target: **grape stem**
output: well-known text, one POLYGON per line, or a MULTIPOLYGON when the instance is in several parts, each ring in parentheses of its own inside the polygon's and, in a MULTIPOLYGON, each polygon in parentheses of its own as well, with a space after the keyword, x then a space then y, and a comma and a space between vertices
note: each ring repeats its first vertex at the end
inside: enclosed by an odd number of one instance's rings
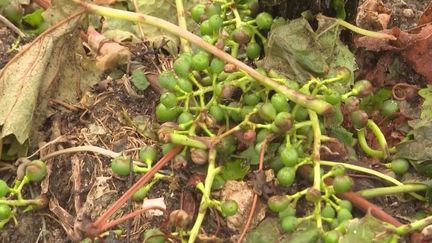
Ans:
POLYGON ((384 196, 392 194, 403 193, 413 192, 418 191, 424 191, 428 189, 428 186, 423 184, 407 184, 403 185, 384 187, 379 187, 368 189, 366 189, 355 192, 365 198, 370 198, 380 196, 384 196))
POLYGON ((394 230, 396 234, 400 235, 404 235, 417 230, 420 229, 421 229, 428 225, 432 224, 432 216, 430 216, 423 219, 413 222, 409 224, 403 225, 398 227, 394 230))
MULTIPOLYGON (((400 186, 405 185, 394 178, 374 170, 363 167, 350 164, 347 163, 330 161, 321 160, 320 163, 325 166, 334 166, 341 165, 348 169, 358 171, 363 173, 370 174, 389 182, 395 185, 400 186)), ((426 199, 422 196, 418 194, 411 192, 410 194, 417 199, 422 201, 426 201, 426 199)))
POLYGON ((201 201, 198 215, 192 228, 190 232, 190 236, 188 242, 191 243, 195 242, 197 237, 206 213, 208 206, 207 202, 210 197, 211 190, 213 182, 215 177, 220 171, 220 169, 216 168, 216 149, 212 147, 209 151, 208 160, 209 164, 208 165, 207 175, 205 179, 203 195, 201 201))
POLYGON ((284 95, 289 99, 298 104, 314 111, 320 114, 327 114, 333 112, 333 107, 329 103, 301 93, 280 84, 270 78, 263 75, 246 64, 228 54, 214 46, 211 45, 196 35, 162 19, 147 15, 124 11, 82 2, 78 0, 73 1, 83 6, 87 10, 95 14, 136 22, 147 24, 157 27, 185 39, 221 59, 225 61, 233 64, 253 78, 260 82, 262 84, 271 88, 284 95))

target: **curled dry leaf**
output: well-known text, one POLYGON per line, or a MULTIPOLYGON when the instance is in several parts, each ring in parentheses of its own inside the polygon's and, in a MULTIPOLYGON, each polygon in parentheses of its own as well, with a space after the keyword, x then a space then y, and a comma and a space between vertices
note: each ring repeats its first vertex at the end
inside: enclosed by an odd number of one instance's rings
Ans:
POLYGON ((424 76, 429 83, 432 83, 432 62, 429 61, 432 60, 432 25, 430 24, 421 28, 418 33, 411 33, 403 31, 398 28, 394 28, 390 30, 386 30, 382 32, 394 35, 398 40, 392 41, 371 38, 364 36, 356 39, 355 42, 356 46, 367 50, 379 52, 380 51, 386 51, 399 52, 418 74, 424 76))
POLYGON ((385 7, 383 3, 379 0, 366 0, 358 7, 358 11, 356 19, 356 25, 362 28, 376 31, 379 30, 387 29, 388 24, 390 19, 391 10, 385 7))
POLYGON ((122 64, 127 64, 130 60, 132 55, 128 48, 121 45, 115 42, 111 41, 104 36, 99 33, 93 28, 89 27, 87 31, 88 38, 88 42, 90 46, 97 54, 97 60, 96 65, 99 69, 104 71, 115 67, 122 64))

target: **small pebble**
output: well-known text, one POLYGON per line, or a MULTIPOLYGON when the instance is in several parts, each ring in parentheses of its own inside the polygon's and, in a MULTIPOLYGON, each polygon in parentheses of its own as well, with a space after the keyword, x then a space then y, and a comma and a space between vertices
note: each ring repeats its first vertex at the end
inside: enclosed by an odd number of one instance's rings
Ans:
POLYGON ((408 18, 412 18, 414 15, 414 11, 411 9, 404 9, 403 11, 403 15, 408 18))

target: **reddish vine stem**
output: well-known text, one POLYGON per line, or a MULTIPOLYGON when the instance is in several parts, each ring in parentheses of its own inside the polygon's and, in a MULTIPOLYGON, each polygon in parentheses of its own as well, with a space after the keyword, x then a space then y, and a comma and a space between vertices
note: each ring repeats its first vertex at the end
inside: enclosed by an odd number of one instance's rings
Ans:
POLYGON ((108 218, 114 214, 118 209, 122 207, 125 202, 137 191, 153 177, 155 173, 159 170, 181 150, 182 146, 178 145, 174 147, 165 155, 145 174, 133 185, 115 202, 93 223, 88 225, 85 230, 88 235, 92 236, 96 236, 106 228, 108 218))
MULTIPOLYGON (((369 212, 377 218, 381 220, 396 226, 402 225, 397 219, 383 211, 383 210, 374 204, 365 199, 356 193, 351 191, 344 193, 338 194, 344 199, 351 201, 353 204, 355 206, 367 214, 369 212)), ((309 166, 303 166, 298 169, 302 177, 307 178, 311 169, 309 166)), ((333 181, 331 178, 327 178, 324 182, 328 185, 331 185, 333 181)))
MULTIPOLYGON (((241 243, 247 232, 252 222, 253 217, 258 199, 258 195, 255 191, 254 194, 252 203, 248 217, 247 221, 238 240, 237 239, 237 243, 241 243)), ((261 172, 263 169, 264 157, 265 153, 265 149, 269 138, 267 137, 263 142, 260 149, 259 160, 259 165, 258 172, 261 172)))
POLYGON ((103 225, 103 228, 101 228, 101 231, 105 231, 128 220, 133 218, 149 210, 159 210, 163 212, 166 218, 167 212, 164 208, 157 206, 151 206, 149 207, 148 207, 136 210, 128 214, 123 216, 120 218, 107 223, 103 225))

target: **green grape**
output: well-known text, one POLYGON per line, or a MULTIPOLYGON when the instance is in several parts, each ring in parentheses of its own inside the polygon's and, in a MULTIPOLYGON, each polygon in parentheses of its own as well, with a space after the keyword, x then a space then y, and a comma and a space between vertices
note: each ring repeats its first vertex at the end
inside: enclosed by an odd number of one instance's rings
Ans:
POLYGON ((340 209, 337 213, 337 218, 339 222, 341 222, 352 219, 353 216, 352 215, 350 211, 344 208, 340 209))
POLYGON ((196 23, 200 23, 203 18, 203 17, 205 13, 205 6, 202 4, 196 4, 191 10, 191 14, 192 18, 196 23))
POLYGON ((333 181, 333 187, 336 193, 343 193, 349 191, 353 183, 352 179, 348 176, 345 175, 341 176, 336 176, 333 181))
POLYGON ((390 166, 391 166, 392 171, 399 175, 405 174, 408 171, 409 167, 409 162, 405 159, 403 159, 399 158, 401 159, 396 159, 392 161, 391 162, 390 166))
POLYGON ((360 97, 364 97, 372 93, 373 87, 370 81, 366 80, 361 80, 354 83, 353 90, 355 90, 358 92, 358 96, 360 97))
POLYGON ((243 100, 245 104, 250 106, 254 106, 258 104, 260 100, 260 98, 257 94, 253 93, 245 93, 243 96, 243 100))
POLYGON ((295 120, 300 122, 303 121, 307 121, 305 120, 309 119, 309 115, 307 109, 303 107, 300 106, 297 110, 294 116, 295 120))
POLYGON ((4 180, 0 179, 0 198, 5 197, 9 191, 10 189, 6 182, 4 180))
POLYGON ((339 236, 340 238, 339 232, 332 230, 333 231, 326 232, 324 235, 324 243, 338 243, 339 241, 339 236))
POLYGON ((286 147, 288 148, 283 149, 280 155, 282 161, 286 166, 293 167, 296 165, 297 165, 299 157, 297 150, 293 147, 286 147))
POLYGON ((12 211, 9 205, 5 204, 0 204, 0 222, 1 220, 5 220, 7 219, 11 216, 12 212, 12 211))
POLYGON ((193 87, 190 81, 186 79, 182 78, 178 78, 177 81, 178 87, 182 90, 188 93, 192 92, 193 91, 193 87))
POLYGON ((338 205, 342 208, 344 208, 348 210, 348 211, 352 211, 352 209, 353 207, 351 202, 347 200, 342 200, 338 202, 338 205))
POLYGON ((158 78, 160 84, 162 88, 164 88, 170 90, 174 90, 174 89, 176 85, 176 79, 173 73, 169 71, 164 71, 162 72, 161 72, 158 78))
POLYGON ((148 187, 146 186, 141 187, 137 192, 135 192, 132 196, 132 200, 137 201, 142 201, 146 196, 148 192, 148 187))
POLYGON ((291 114, 287 112, 279 112, 276 116, 274 121, 274 125, 282 132, 285 132, 292 128, 294 121, 291 114))
POLYGON ((278 171, 285 166, 282 161, 280 157, 281 156, 277 156, 275 157, 271 160, 269 164, 271 169, 272 169, 277 172, 278 171))
POLYGON ((271 103, 264 103, 260 108, 258 112, 259 116, 264 120, 266 121, 270 121, 270 122, 274 120, 277 114, 277 112, 276 110, 271 103))
POLYGON ((231 34, 232 39, 236 42, 240 44, 244 44, 248 43, 251 39, 251 35, 247 29, 245 28, 238 28, 234 30, 233 30, 231 34))
POLYGON ((270 14, 266 12, 262 12, 256 16, 256 23, 258 27, 258 28, 263 29, 270 29, 271 26, 273 22, 273 18, 270 14))
POLYGON ((299 223, 297 218, 293 216, 286 216, 288 217, 284 217, 281 221, 281 225, 282 229, 286 232, 291 232, 295 230, 297 228, 298 224, 299 223))
POLYGON ((280 185, 288 187, 288 186, 292 185, 295 179, 296 170, 294 168, 290 167, 285 167, 281 169, 280 169, 277 174, 277 179, 280 185))
POLYGON ((331 223, 330 228, 333 229, 337 228, 339 225, 339 221, 336 217, 335 219, 333 219, 331 223))
POLYGON ((202 71, 208 68, 209 66, 209 56, 206 52, 200 51, 200 52, 193 56, 191 65, 192 69, 199 71, 202 71))
POLYGON ((41 160, 32 160, 25 168, 25 174, 29 181, 34 182, 38 182, 42 180, 47 174, 47 167, 45 163, 41 160))
POLYGON ((222 6, 218 3, 213 3, 209 5, 208 6, 206 10, 207 16, 210 17, 216 15, 220 15, 222 10, 221 7, 222 6))
POLYGON ((176 73, 179 77, 186 78, 187 78, 190 72, 191 64, 191 58, 187 58, 182 56, 183 57, 179 57, 173 64, 173 68, 176 73))
POLYGON ((141 148, 139 152, 139 157, 141 161, 148 163, 152 163, 156 159, 157 155, 157 151, 155 147, 153 146, 146 146, 142 148, 141 148))
POLYGON ((399 103, 397 103, 397 101, 390 99, 391 100, 387 100, 382 103, 380 108, 381 112, 382 115, 387 116, 391 115, 397 111, 398 109, 399 111, 399 103))
POLYGON ((327 218, 333 218, 331 219, 335 218, 336 214, 335 210, 330 205, 326 205, 322 210, 321 213, 322 217, 327 218))
POLYGON ((246 48, 246 54, 248 58, 253 60, 259 58, 261 53, 261 47, 258 43, 254 42, 249 42, 249 43, 246 48))
POLYGON ((209 20, 205 20, 201 23, 200 28, 200 32, 201 36, 211 36, 213 33, 213 29, 211 25, 210 26, 210 22, 209 20))
POLYGON ((194 117, 190 112, 186 112, 186 111, 182 113, 178 116, 177 122, 179 125, 182 124, 186 124, 192 121, 193 121, 194 117))
POLYGON ((178 102, 178 100, 175 94, 171 92, 166 92, 161 95, 160 100, 161 103, 168 108, 172 108, 176 106, 178 102))
POLYGON ((111 168, 114 173, 120 176, 128 176, 131 170, 130 161, 130 157, 120 156, 113 159, 112 158, 111 164, 111 168))
POLYGON ((230 216, 232 216, 236 214, 238 210, 238 205, 236 201, 232 200, 228 200, 221 203, 221 212, 225 217, 230 216))
POLYGON ((288 101, 285 96, 279 93, 275 93, 271 98, 271 102, 274 107, 275 108, 277 112, 288 112, 290 109, 288 102, 288 101))
POLYGON ((289 206, 290 201, 289 200, 286 196, 273 196, 269 198, 267 203, 271 211, 272 210, 274 212, 281 212, 288 208, 289 206))
POLYGON ((337 166, 333 166, 331 170, 331 171, 334 177, 335 176, 341 176, 345 175, 345 167, 342 165, 335 165, 337 166))
POLYGON ((211 73, 216 74, 220 74, 224 69, 224 61, 218 58, 213 58, 210 64, 210 69, 211 73))
POLYGON ((361 110, 356 110, 352 112, 351 111, 350 118, 351 122, 356 129, 360 129, 364 128, 367 124, 368 120, 368 115, 365 111, 361 110))
POLYGON ((339 104, 341 101, 341 95, 337 92, 332 90, 330 91, 324 95, 324 100, 329 103, 333 105, 339 104))
POLYGON ((212 105, 209 109, 209 112, 212 117, 218 122, 219 122, 223 121, 225 117, 225 113, 223 109, 216 105, 212 105))
POLYGON ((281 210, 278 214, 279 219, 282 219, 288 216, 295 216, 296 212, 296 209, 294 207, 290 206, 287 207, 287 208, 282 211, 281 210))
POLYGON ((210 17, 209 20, 210 27, 211 27, 213 32, 218 32, 223 25, 223 21, 221 17, 218 15, 214 15, 210 17))
POLYGON ((155 112, 157 118, 162 122, 171 121, 176 119, 178 115, 178 111, 174 108, 169 108, 162 104, 158 104, 156 107, 155 112))

